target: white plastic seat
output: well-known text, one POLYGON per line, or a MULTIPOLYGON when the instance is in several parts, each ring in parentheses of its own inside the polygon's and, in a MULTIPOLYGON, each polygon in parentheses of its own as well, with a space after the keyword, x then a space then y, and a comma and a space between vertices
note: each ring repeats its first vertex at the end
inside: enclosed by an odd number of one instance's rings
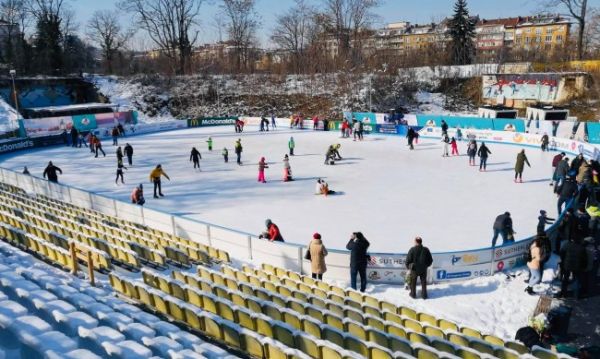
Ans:
POLYGON ((137 342, 141 342, 144 337, 148 338, 152 338, 156 336, 156 332, 151 328, 143 324, 139 323, 130 323, 120 328, 122 333, 126 336, 127 339, 132 340, 137 342))
POLYGON ((104 349, 109 358, 128 359, 145 359, 149 358, 152 354, 151 350, 136 342, 132 341, 121 341, 123 342, 110 343, 112 342, 107 342, 103 344, 104 349))
POLYGON ((18 303, 13 301, 8 300, 0 302, 0 346, 1 346, 7 349, 13 349, 18 348, 19 345, 15 336, 9 329, 14 320, 19 317, 27 315, 28 312, 27 309, 18 303))
POLYGON ((8 329, 12 338, 16 338, 19 342, 11 344, 13 348, 20 348, 22 343, 33 343, 35 338, 46 332, 52 331, 52 327, 48 323, 36 316, 25 315, 15 319, 9 326, 8 329))
POLYGON ((86 349, 91 351, 98 355, 103 356, 105 351, 102 345, 104 343, 116 343, 125 341, 125 336, 111 327, 101 326, 92 329, 80 328, 78 330, 80 344, 83 349, 86 349))
POLYGON ((30 281, 26 280, 19 276, 20 280, 15 280, 4 278, 0 280, 0 289, 12 300, 18 300, 19 296, 19 293, 23 294, 29 292, 39 290, 40 288, 39 286, 30 281))
POLYGON ((69 302, 80 310, 90 305, 97 303, 97 301, 92 297, 86 294, 81 293, 77 293, 77 294, 70 296, 68 299, 69 302))
POLYGON ((155 355, 161 357, 171 357, 170 352, 176 352, 180 351, 184 349, 182 345, 170 338, 163 336, 159 336, 152 338, 144 338, 142 341, 145 346, 152 350, 155 355))
POLYGON ((185 350, 174 353, 171 354, 171 359, 202 359, 206 358, 206 357, 194 351, 189 349, 185 349, 185 350))
POLYGON ((36 307, 38 308, 38 312, 41 318, 51 323, 56 323, 54 318, 54 314, 57 313, 67 314, 73 312, 77 310, 74 306, 67 302, 63 300, 55 300, 48 302, 36 302, 36 307))
POLYGON ((171 333, 176 333, 181 331, 178 327, 174 325, 164 321, 160 321, 155 323, 151 326, 157 333, 157 335, 166 336, 170 336, 171 333))
POLYGON ((85 349, 77 349, 66 353, 58 353, 54 351, 50 351, 46 352, 47 359, 101 359, 103 358, 85 349))
POLYGON ((80 327, 90 329, 98 326, 99 324, 98 320, 92 317, 88 314, 84 312, 78 311, 68 313, 62 313, 58 312, 54 314, 54 318, 56 323, 56 329, 64 333, 68 336, 73 337, 78 337, 78 330, 80 327))
POLYGON ((160 318, 157 317, 146 312, 140 311, 142 312, 135 313, 131 316, 134 320, 143 324, 150 327, 154 327, 155 324, 161 321, 160 318))
POLYGON ((77 349, 77 343, 73 340, 62 333, 57 331, 51 331, 38 335, 32 336, 27 335, 22 341, 21 358, 44 358, 47 351, 51 351, 59 353, 69 352, 73 350, 77 349))
POLYGON ((123 325, 127 325, 128 324, 133 323, 133 319, 124 315, 124 314, 119 313, 112 311, 114 312, 106 313, 101 312, 97 316, 101 323, 99 324, 111 327, 116 329, 123 325))
POLYGON ((55 295, 48 291, 44 289, 40 289, 30 292, 16 292, 19 296, 19 302, 26 307, 29 311, 33 312, 37 311, 37 307, 43 303, 53 301, 58 299, 55 295))
POLYGON ((83 311, 87 313, 96 318, 103 313, 106 314, 113 312, 112 308, 111 308, 106 305, 102 303, 97 302, 86 307, 87 308, 82 308, 83 311))

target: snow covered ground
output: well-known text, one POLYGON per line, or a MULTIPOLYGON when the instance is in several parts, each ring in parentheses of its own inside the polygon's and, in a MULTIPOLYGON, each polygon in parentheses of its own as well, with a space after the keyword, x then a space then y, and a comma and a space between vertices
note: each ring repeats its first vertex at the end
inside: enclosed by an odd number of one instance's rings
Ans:
MULTIPOLYGON (((61 182, 125 201, 136 184, 144 183, 148 207, 256 234, 264 230, 264 222, 268 217, 278 224, 286 241, 305 244, 310 240, 314 232, 320 232, 328 248, 344 248, 352 231, 362 231, 371 243, 371 252, 407 252, 415 235, 423 236, 426 245, 436 252, 479 248, 490 245, 492 223, 497 215, 507 210, 511 212, 518 239, 534 234, 540 208, 555 214, 556 199, 548 185, 552 153, 545 153, 532 149, 527 150, 532 167, 525 170, 525 184, 516 184, 512 181, 514 161, 520 147, 492 144, 488 172, 480 174, 476 167, 470 167, 465 156, 442 158, 441 143, 433 140, 421 140, 414 151, 408 151, 403 138, 392 136, 367 136, 364 142, 340 139, 337 132, 290 131, 284 130, 262 134, 252 128, 238 137, 230 127, 214 127, 153 134, 126 139, 135 149, 134 166, 125 173, 126 185, 114 185, 116 167, 115 148, 105 141, 106 158, 95 159, 86 149, 56 148, 14 154, 0 158, 0 166, 19 171, 26 165, 34 175, 40 176, 49 159, 64 170, 61 182), (172 180, 163 182, 164 199, 153 199, 148 176, 150 171, 159 162, 172 180), (282 162, 290 135, 296 139, 296 155, 290 160, 295 182, 282 182, 282 162), (324 166, 324 154, 328 144, 340 143, 343 160, 333 166, 324 166), (313 194, 317 178, 324 178, 332 189, 343 193, 326 198, 313 194), (268 184, 257 183, 257 161, 264 155, 270 166, 266 173, 268 184), (202 152, 201 171, 194 170, 188 157, 193 145, 202 152), (240 136, 244 145, 243 166, 236 165, 233 143, 240 136), (230 150, 230 162, 225 165, 221 156, 223 146, 230 150), (210 134, 214 139, 214 150, 208 153, 206 141, 210 134)), ((466 144, 461 142, 459 149, 464 154, 466 144)))

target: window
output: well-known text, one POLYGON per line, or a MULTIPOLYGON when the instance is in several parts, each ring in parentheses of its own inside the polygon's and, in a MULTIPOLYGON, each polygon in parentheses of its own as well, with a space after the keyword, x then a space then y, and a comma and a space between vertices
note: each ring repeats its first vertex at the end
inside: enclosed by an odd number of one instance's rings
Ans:
POLYGON ((535 32, 536 32, 536 35, 541 35, 542 31, 542 29, 541 28, 537 28, 535 32))
POLYGON ((541 43, 541 37, 537 36, 536 38, 535 36, 535 41, 533 42, 537 43, 541 43))
POLYGON ((530 43, 531 38, 529 37, 525 37, 525 43, 528 44, 530 43))
POLYGON ((558 43, 562 43, 562 39, 563 39, 562 35, 557 35, 556 38, 556 42, 558 43))
POLYGON ((552 42, 552 35, 548 35, 545 37, 545 41, 548 43, 552 42))

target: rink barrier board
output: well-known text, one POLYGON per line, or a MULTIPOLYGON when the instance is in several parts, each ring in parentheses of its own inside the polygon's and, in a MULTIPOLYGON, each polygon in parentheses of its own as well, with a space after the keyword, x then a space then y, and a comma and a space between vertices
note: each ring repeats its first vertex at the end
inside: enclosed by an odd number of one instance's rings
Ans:
MULTIPOLYGON (((27 176, 7 169, 1 169, 2 181, 19 186, 28 191, 37 193, 99 211, 108 215, 120 217, 198 242, 226 250, 239 259, 272 264, 310 275, 310 262, 303 258, 308 246, 288 243, 273 243, 257 238, 255 235, 191 219, 185 218, 119 201, 70 186, 51 183, 45 180, 31 176, 27 176)), ((533 238, 528 238, 510 245, 444 253, 433 253, 434 263, 428 274, 429 282, 443 282, 461 280, 490 275, 498 271, 513 268, 523 264, 523 256, 533 238)), ((371 282, 395 284, 403 283, 406 273, 405 262, 406 254, 380 253, 370 253, 371 261, 368 266, 367 274, 371 282)), ((469 129, 463 131, 463 137, 471 136, 479 140, 523 146, 539 147, 541 135, 521 134, 494 131, 469 129)), ((326 262, 328 269, 327 278, 344 281, 349 281, 349 251, 330 249, 326 262)), ((574 154, 573 149, 583 153, 588 157, 598 156, 598 150, 590 144, 559 138, 554 138, 559 145, 557 149, 574 154)), ((421 130, 423 137, 439 138, 442 129, 429 127, 421 130)), ((181 128, 181 120, 171 124, 147 127, 165 131, 181 128)), ((547 230, 553 234, 556 224, 547 230)), ((142 130, 134 134, 147 133, 142 130)))

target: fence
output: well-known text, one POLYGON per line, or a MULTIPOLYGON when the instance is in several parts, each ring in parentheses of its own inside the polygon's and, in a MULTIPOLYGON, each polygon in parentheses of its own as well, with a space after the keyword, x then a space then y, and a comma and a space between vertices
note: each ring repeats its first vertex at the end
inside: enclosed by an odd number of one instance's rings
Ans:
MULTIPOLYGON (((116 200, 71 186, 49 182, 42 179, 5 169, 0 169, 0 181, 17 186, 28 192, 43 195, 151 227, 194 241, 228 251, 235 258, 280 266, 306 274, 310 273, 310 262, 303 259, 307 246, 288 243, 273 243, 258 238, 254 235, 196 220, 190 219, 116 200)), ((513 268, 524 264, 523 257, 532 238, 527 238, 509 245, 494 248, 490 247, 457 252, 433 253, 434 264, 429 273, 430 282, 444 282, 491 275, 498 271, 513 268)), ((367 272, 370 281, 377 283, 403 283, 406 273, 405 259, 407 254, 387 253, 370 253, 371 257, 367 272)), ((462 132, 465 137, 488 141, 525 146, 538 146, 541 142, 541 135, 516 133, 486 130, 469 129, 462 132)), ((349 276, 349 252, 344 250, 330 250, 327 259, 328 270, 327 275, 328 279, 348 281, 349 276)), ((572 154, 583 153, 589 158, 599 158, 599 151, 593 145, 565 139, 552 137, 551 142, 556 150, 561 150, 572 154)), ((422 137, 440 137, 441 129, 437 127, 426 127, 421 130, 422 137)), ((552 238, 555 234, 556 224, 547 231, 552 238)), ((166 130, 165 126, 157 126, 156 130, 166 130)))

